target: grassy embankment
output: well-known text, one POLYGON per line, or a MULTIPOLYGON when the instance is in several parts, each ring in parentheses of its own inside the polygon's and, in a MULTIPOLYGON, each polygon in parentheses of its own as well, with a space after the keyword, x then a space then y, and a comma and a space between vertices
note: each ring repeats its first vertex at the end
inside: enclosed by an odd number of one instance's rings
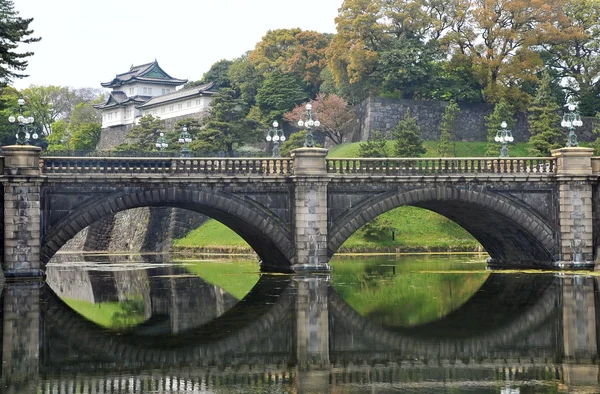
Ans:
MULTIPOLYGON (((351 236, 340 248, 339 252, 391 252, 480 251, 481 247, 475 239, 457 224, 433 212, 419 208, 406 206, 395 209, 383 214, 380 218, 390 220, 394 229, 394 240, 391 232, 376 240, 366 239, 360 231, 351 236)), ((205 251, 239 253, 252 253, 251 249, 242 238, 215 220, 211 220, 189 233, 185 238, 175 241, 174 246, 175 251, 180 253, 205 251)), ((486 142, 456 142, 456 157, 485 157, 486 142)), ((358 157, 359 143, 338 145, 329 151, 329 157, 358 157)), ((509 148, 509 153, 515 157, 523 157, 528 156, 529 143, 514 143, 509 148)), ((427 150, 425 157, 437 157, 438 141, 426 141, 424 145, 427 150)))

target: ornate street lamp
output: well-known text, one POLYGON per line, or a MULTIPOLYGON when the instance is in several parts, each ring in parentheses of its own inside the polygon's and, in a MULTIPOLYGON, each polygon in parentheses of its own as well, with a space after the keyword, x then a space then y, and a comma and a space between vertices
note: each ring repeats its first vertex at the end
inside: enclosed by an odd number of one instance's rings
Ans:
POLYGON ((507 124, 504 120, 501 124, 501 129, 497 131, 497 133, 494 139, 497 142, 502 144, 500 151, 500 157, 508 157, 508 150, 507 143, 515 141, 510 130, 507 130, 507 124))
POLYGON ((155 146, 159 149, 161 157, 163 154, 163 149, 167 148, 169 145, 166 138, 165 139, 164 134, 165 133, 161 132, 158 137, 155 146))
POLYGON ((305 126, 307 131, 306 136, 304 147, 314 147, 314 137, 312 133, 312 127, 320 127, 320 122, 316 119, 313 120, 312 115, 312 105, 310 102, 306 104, 306 110, 301 116, 297 126, 301 127, 305 126))
POLYGON ((565 106, 568 108, 569 112, 564 113, 561 123, 561 126, 569 129, 569 132, 566 147, 579 147, 577 137, 575 133, 575 127, 580 127, 584 124, 579 113, 577 110, 577 104, 570 102, 565 106))
POLYGON ((188 128, 186 124, 182 127, 182 131, 178 140, 178 142, 183 144, 183 147, 181 153, 181 157, 189 157, 189 150, 187 146, 187 144, 192 142, 192 140, 191 136, 188 132, 188 128))
POLYGON ((267 143, 273 141, 272 157, 280 157, 280 149, 279 144, 285 142, 286 138, 283 132, 283 129, 278 129, 279 125, 277 121, 273 121, 272 125, 273 127, 269 129, 266 138, 267 143))
POLYGON ((38 134, 35 132, 32 134, 29 133, 29 125, 34 124, 34 118, 30 116, 28 117, 23 116, 23 108, 26 101, 22 98, 18 99, 19 110, 19 114, 16 118, 12 115, 9 116, 8 120, 11 124, 18 120, 18 130, 15 135, 16 139, 16 143, 20 145, 27 145, 31 139, 35 140, 38 138, 38 134))

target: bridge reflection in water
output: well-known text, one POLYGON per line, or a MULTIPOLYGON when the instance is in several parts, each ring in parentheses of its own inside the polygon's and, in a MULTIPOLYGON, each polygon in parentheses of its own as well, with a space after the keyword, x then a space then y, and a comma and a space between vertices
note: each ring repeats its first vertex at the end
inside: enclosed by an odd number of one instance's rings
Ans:
POLYGON ((341 298, 326 276, 278 276, 262 275, 250 292, 239 303, 232 295, 177 266, 162 266, 138 271, 49 271, 49 281, 64 298, 77 297, 95 302, 119 299, 126 292, 143 301, 138 311, 143 318, 135 324, 108 328, 85 319, 64 302, 45 282, 6 283, 2 291, 2 385, 6 393, 42 392, 47 393, 237 392, 308 392, 321 393, 334 391, 361 392, 374 383, 385 390, 410 388, 414 393, 466 388, 480 392, 498 392, 502 389, 535 385, 535 392, 554 392, 558 388, 598 388, 598 278, 575 276, 491 274, 480 289, 462 306, 439 320, 416 327, 387 327, 360 315, 341 298), (89 290, 75 294, 73 289, 86 282, 89 290))

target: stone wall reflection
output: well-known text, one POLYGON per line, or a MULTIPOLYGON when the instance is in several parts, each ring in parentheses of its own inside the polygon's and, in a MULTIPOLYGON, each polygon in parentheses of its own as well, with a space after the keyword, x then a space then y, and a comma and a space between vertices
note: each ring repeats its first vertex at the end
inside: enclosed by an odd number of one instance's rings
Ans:
MULTIPOLYGON (((374 336, 367 337, 364 329, 374 329, 366 318, 346 312, 326 276, 285 278, 265 276, 242 304, 228 305, 230 295, 199 291, 195 278, 177 277, 177 270, 170 269, 145 280, 125 274, 131 286, 138 281, 152 302, 151 315, 169 315, 168 343, 173 349, 161 349, 160 334, 147 343, 132 335, 148 335, 144 330, 158 329, 142 325, 123 337, 104 330, 93 330, 86 324, 73 325, 78 331, 76 338, 66 322, 51 315, 56 307, 48 308, 48 287, 40 283, 6 284, 2 292, 2 393, 34 392, 38 389, 64 393, 66 387, 89 387, 89 392, 111 392, 106 388, 115 384, 114 391, 155 390, 173 392, 194 389, 210 391, 219 386, 250 386, 260 384, 285 386, 299 392, 327 392, 351 382, 358 385, 376 382, 426 382, 433 390, 448 379, 467 382, 502 381, 507 390, 520 380, 560 380, 568 389, 598 385, 598 327, 600 311, 597 279, 575 276, 553 277, 543 295, 530 292, 539 299, 529 304, 507 306, 503 324, 496 324, 496 329, 485 328, 485 332, 465 331, 470 336, 435 340, 407 331, 394 331, 379 327, 374 336), (106 351, 103 355, 92 353, 93 345, 106 351), (216 331, 214 343, 207 339, 209 330, 216 331), (111 349, 125 349, 109 358, 111 349), (74 352, 65 358, 52 353, 74 352), (172 318, 178 313, 184 314, 182 319, 172 318), (194 321, 194 313, 202 317, 194 321)), ((81 297, 96 297, 92 281, 66 273, 65 282, 84 283, 91 288, 80 292, 81 297)), ((494 295, 488 294, 479 300, 471 300, 471 306, 492 302, 494 295)), ((75 290, 63 285, 64 294, 74 294, 75 290)), ((487 308, 500 308, 492 303, 487 308)))

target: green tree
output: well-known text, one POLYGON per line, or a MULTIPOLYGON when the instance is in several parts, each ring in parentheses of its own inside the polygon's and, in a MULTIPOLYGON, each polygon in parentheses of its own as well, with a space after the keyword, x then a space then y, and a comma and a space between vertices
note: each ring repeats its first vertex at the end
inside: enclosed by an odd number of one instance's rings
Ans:
POLYGON ((16 140, 15 135, 16 133, 15 124, 8 121, 9 116, 12 115, 16 116, 18 112, 18 105, 17 101, 20 96, 19 92, 11 86, 7 86, 0 90, 0 145, 9 145, 14 144, 16 140))
POLYGON ((559 106, 554 100, 552 95, 551 80, 550 74, 545 72, 542 77, 540 84, 529 108, 529 127, 531 136, 529 141, 532 147, 529 152, 535 156, 550 156, 552 149, 556 149, 564 145, 565 136, 559 126, 560 122, 560 117, 558 114, 559 106))
POLYGON ((291 74, 286 74, 276 70, 267 77, 262 85, 258 90, 256 97, 256 103, 261 112, 265 124, 275 119, 281 119, 285 113, 291 110, 297 105, 303 102, 308 98, 297 78, 291 74))
POLYGON ((426 150, 423 146, 423 141, 420 136, 420 129, 416 122, 416 117, 412 117, 411 114, 410 109, 407 108, 404 118, 398 122, 396 126, 390 131, 394 142, 393 145, 393 154, 397 157, 418 157, 426 152, 426 150))
POLYGON ((196 81, 192 81, 187 83, 182 87, 185 89, 204 84, 214 82, 216 88, 231 87, 231 83, 228 74, 232 61, 223 59, 212 64, 209 70, 203 74, 202 80, 196 81))
POLYGON ((442 120, 440 124, 440 136, 438 150, 438 155, 441 157, 445 157, 449 155, 452 149, 453 151, 453 156, 456 156, 455 145, 456 147, 456 132, 455 127, 457 115, 460 113, 460 109, 457 103, 452 100, 446 107, 442 116, 442 120))
POLYGON ((74 125, 69 125, 69 130, 70 136, 69 145, 70 149, 78 151, 95 150, 96 147, 100 139, 101 133, 101 123, 78 123, 74 125))
POLYGON ((198 134, 199 145, 198 148, 206 152, 225 151, 229 157, 234 155, 234 147, 243 145, 247 143, 254 143, 260 141, 263 135, 258 123, 247 117, 247 113, 246 106, 243 100, 236 98, 236 92, 232 89, 228 88, 224 88, 214 95, 210 107, 209 115, 205 119, 204 127, 198 134))
POLYGON ((145 151, 149 152, 155 150, 156 141, 160 134, 165 128, 164 121, 151 115, 145 115, 139 119, 138 123, 126 134, 127 142, 115 147, 115 150, 120 151, 145 151))
POLYGON ((487 137, 486 156, 499 156, 500 147, 501 147, 500 143, 495 142, 494 139, 503 121, 507 123, 508 129, 512 129, 515 125, 514 114, 514 107, 504 100, 502 100, 497 104, 495 105, 494 110, 491 114, 485 117, 486 123, 485 123, 487 130, 487 137))
POLYGON ((594 156, 599 156, 600 154, 600 112, 599 112, 595 114, 596 121, 595 125, 593 129, 593 134, 597 136, 595 140, 591 143, 590 147, 594 148, 594 156))
POLYGON ((71 149, 69 144, 70 140, 70 136, 68 133, 68 123, 64 120, 61 119, 53 123, 52 128, 53 132, 48 136, 47 140, 49 145, 47 150, 51 152, 64 151, 72 150, 71 149))
POLYGON ((248 60, 248 54, 246 54, 233 61, 228 70, 228 76, 232 88, 236 90, 237 94, 245 103, 249 108, 255 104, 258 91, 264 80, 263 75, 248 60))
POLYGON ((374 130, 366 141, 364 141, 359 144, 359 151, 358 155, 361 157, 388 157, 386 136, 384 132, 378 130, 374 130))
POLYGON ((289 157, 292 151, 296 149, 304 147, 306 136, 306 130, 302 130, 291 134, 289 138, 281 145, 280 151, 281 155, 285 157, 289 157))
POLYGON ((21 72, 24 72, 28 65, 27 59, 34 54, 30 51, 22 52, 15 52, 20 44, 26 44, 36 42, 40 40, 40 38, 31 37, 34 31, 29 28, 29 24, 33 21, 33 18, 21 18, 18 13, 14 8, 14 4, 12 0, 0 0, 0 37, 2 44, 0 47, 0 88, 6 85, 16 78, 22 78, 27 76, 21 72))

